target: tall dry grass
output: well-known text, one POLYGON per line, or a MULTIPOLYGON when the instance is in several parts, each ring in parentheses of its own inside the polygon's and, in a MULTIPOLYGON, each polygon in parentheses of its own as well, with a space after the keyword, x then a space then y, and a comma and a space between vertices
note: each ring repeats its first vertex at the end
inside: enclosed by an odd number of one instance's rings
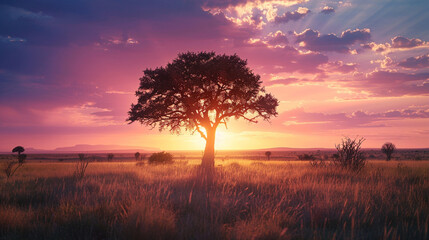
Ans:
POLYGON ((196 166, 179 163, 168 165, 144 165, 138 168, 135 163, 91 163, 88 167, 86 176, 79 182, 73 177, 74 163, 28 163, 13 179, 0 178, 0 238, 5 239, 427 239, 429 222, 429 162, 384 162, 371 161, 359 175, 330 167, 314 168, 306 162, 253 162, 231 163, 225 160, 224 165, 217 167, 216 177, 211 185, 200 181, 196 166))

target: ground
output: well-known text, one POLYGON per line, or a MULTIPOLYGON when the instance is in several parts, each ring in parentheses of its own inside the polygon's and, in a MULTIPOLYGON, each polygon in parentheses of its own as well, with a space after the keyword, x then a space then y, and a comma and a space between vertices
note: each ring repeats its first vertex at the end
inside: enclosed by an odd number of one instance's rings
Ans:
POLYGON ((48 162, 30 161, 11 178, 7 180, 4 174, 0 176, 0 239, 7 239, 400 239, 427 239, 429 223, 429 161, 394 161, 371 160, 361 173, 353 173, 333 167, 311 167, 308 161, 282 161, 222 160, 216 162, 216 173, 212 183, 202 182, 196 160, 179 160, 169 165, 151 165, 132 162, 90 162, 84 179, 76 180, 73 176, 76 163, 64 161, 48 162))

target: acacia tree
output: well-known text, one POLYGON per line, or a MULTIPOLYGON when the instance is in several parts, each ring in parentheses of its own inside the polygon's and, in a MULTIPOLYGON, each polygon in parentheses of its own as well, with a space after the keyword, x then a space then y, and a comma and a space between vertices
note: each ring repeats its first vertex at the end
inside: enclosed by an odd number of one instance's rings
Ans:
POLYGON ((392 143, 388 142, 386 143, 382 146, 381 150, 385 155, 386 153, 386 161, 389 161, 390 160, 392 155, 396 149, 395 145, 392 143))
POLYGON ((278 100, 270 94, 261 86, 260 76, 253 73, 247 66, 247 61, 240 58, 236 55, 217 55, 213 52, 201 52, 197 53, 189 52, 181 54, 165 67, 161 67, 154 69, 146 69, 140 80, 140 86, 136 93, 138 99, 137 104, 132 104, 128 119, 129 123, 138 122, 153 128, 158 126, 160 131, 166 129, 173 133, 180 133, 183 129, 193 132, 198 132, 206 141, 205 151, 202 160, 202 168, 209 169, 214 167, 214 150, 216 129, 220 124, 227 126, 227 121, 231 118, 242 119, 256 123, 258 117, 267 120, 277 115, 276 108, 278 104, 278 100))

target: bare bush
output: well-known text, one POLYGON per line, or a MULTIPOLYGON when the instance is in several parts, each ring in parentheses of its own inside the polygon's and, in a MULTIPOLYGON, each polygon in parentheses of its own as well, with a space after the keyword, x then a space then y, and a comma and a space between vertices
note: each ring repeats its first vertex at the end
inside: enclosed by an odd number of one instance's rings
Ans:
POLYGON ((386 143, 382 146, 381 150, 386 156, 386 161, 390 161, 392 156, 392 155, 396 149, 396 146, 392 143, 388 142, 386 143))
MULTIPOLYGON (((9 158, 3 163, 4 169, 3 167, 4 172, 6 175, 7 179, 8 179, 13 176, 18 169, 23 166, 23 163, 19 163, 19 162, 11 158, 9 158)), ((23 155, 25 155, 24 153, 23 155)))
MULTIPOLYGON (((76 166, 74 173, 75 178, 79 180, 83 179, 85 173, 90 161, 89 158, 85 158, 85 155, 83 154, 78 154, 79 160, 77 161, 76 166)), ((96 158, 94 157, 93 157, 94 159, 96 158)))
POLYGON ((348 137, 344 137, 341 144, 335 146, 337 150, 337 156, 332 160, 335 165, 345 169, 353 171, 358 172, 364 167, 366 163, 366 159, 361 148, 362 143, 366 140, 364 138, 356 139, 351 139, 348 137))

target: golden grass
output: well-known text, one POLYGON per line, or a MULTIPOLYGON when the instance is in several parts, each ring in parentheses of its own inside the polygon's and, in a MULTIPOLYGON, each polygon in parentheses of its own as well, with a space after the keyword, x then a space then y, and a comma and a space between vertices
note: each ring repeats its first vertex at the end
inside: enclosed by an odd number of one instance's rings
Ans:
POLYGON ((212 185, 200 182, 197 168, 191 160, 168 165, 144 165, 136 166, 135 162, 90 163, 83 181, 73 179, 74 163, 29 163, 8 181, 3 174, 0 178, 0 238, 7 239, 427 239, 429 222, 429 161, 408 161, 400 162, 370 161, 363 171, 358 174, 332 168, 311 168, 308 162, 217 161, 216 177, 212 185))

